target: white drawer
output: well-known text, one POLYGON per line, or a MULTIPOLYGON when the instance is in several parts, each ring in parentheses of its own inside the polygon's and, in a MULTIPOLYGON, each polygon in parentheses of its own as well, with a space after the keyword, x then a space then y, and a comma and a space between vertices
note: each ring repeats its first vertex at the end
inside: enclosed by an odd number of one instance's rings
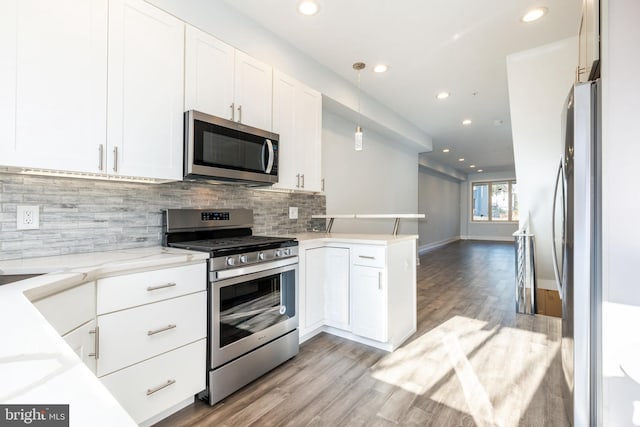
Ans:
POLYGON ((203 291, 173 299, 104 315, 98 316, 99 336, 99 355, 97 373, 99 377, 184 345, 206 337, 207 313, 206 292, 203 291))
POLYGON ((351 248, 351 254, 352 264, 357 265, 384 268, 386 261, 386 247, 382 246, 366 245, 353 245, 351 248))
POLYGON ((200 263, 191 265, 169 268, 100 279, 97 283, 97 313, 102 314, 167 299, 199 291, 206 290, 206 263, 200 263))
POLYGON ((35 306, 60 335, 64 335, 91 320, 95 318, 96 303, 95 282, 89 282, 50 296, 35 302, 35 306))
POLYGON ((101 378, 101 381, 136 422, 140 423, 166 410, 205 389, 206 383, 206 340, 204 339, 153 358, 101 378))

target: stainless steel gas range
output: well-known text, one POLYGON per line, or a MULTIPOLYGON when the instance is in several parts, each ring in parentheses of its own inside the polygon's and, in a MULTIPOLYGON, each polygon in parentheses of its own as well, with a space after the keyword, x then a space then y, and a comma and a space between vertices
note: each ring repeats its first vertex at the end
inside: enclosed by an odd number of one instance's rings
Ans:
POLYGON ((209 252, 208 271, 208 341, 207 391, 200 396, 206 397, 212 405, 282 363, 298 354, 298 244, 295 239, 252 235, 253 211, 248 209, 167 209, 164 218, 164 242, 166 246, 209 252))

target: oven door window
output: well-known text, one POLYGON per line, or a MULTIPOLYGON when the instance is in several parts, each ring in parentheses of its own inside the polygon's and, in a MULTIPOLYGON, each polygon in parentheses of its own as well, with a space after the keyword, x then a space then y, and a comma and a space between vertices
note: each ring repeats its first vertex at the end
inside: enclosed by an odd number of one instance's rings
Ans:
POLYGON ((220 288, 219 294, 220 314, 220 348, 224 347, 253 334, 261 331, 295 316, 295 273, 293 270, 227 286, 220 288))

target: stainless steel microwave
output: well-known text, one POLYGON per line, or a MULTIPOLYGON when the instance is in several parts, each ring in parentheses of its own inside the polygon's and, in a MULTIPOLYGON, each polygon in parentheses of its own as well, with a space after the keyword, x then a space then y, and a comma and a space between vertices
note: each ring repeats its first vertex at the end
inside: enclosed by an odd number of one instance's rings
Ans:
POLYGON ((244 183, 256 185, 271 185, 278 182, 278 159, 279 135, 271 132, 193 110, 185 112, 184 167, 184 179, 201 179, 219 181, 244 183))

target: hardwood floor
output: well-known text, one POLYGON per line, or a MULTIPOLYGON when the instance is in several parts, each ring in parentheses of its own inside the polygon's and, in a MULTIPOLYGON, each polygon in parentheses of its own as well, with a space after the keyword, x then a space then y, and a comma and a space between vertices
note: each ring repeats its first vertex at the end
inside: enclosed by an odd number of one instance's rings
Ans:
POLYGON ((543 316, 516 315, 514 311, 514 249, 511 243, 460 241, 424 255, 418 268, 418 332, 396 352, 388 353, 326 334, 320 334, 302 345, 298 356, 212 407, 203 402, 197 402, 161 422, 156 426, 435 426, 439 427, 494 426, 562 427, 568 425, 561 396, 562 371, 559 354, 560 319, 543 316))

